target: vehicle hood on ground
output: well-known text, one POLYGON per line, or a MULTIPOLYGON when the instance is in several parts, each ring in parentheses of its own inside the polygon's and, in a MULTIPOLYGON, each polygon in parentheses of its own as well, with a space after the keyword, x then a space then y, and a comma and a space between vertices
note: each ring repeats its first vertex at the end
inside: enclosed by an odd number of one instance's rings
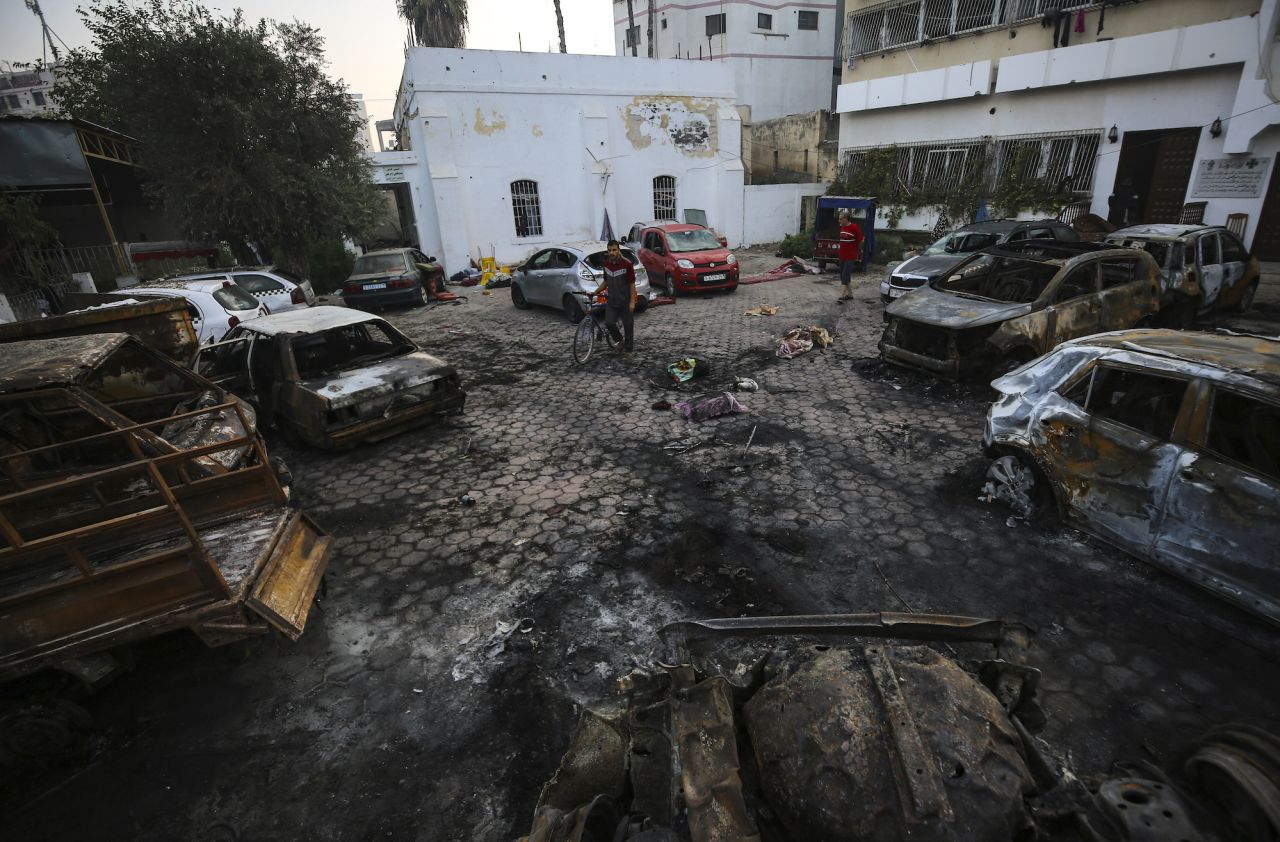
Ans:
POLYGON ((369 399, 401 392, 406 392, 455 373, 452 366, 433 356, 423 352, 415 352, 337 374, 332 377, 303 380, 302 386, 329 402, 332 409, 361 403, 369 399))
POLYGON ((932 279, 944 275, 966 258, 969 254, 958 254, 954 255, 919 255, 900 264, 892 270, 892 275, 917 275, 932 279))
POLYGON ((1031 312, 1033 305, 1029 303, 1016 303, 979 300, 939 291, 928 285, 889 304, 886 311, 889 316, 901 318, 920 323, 955 329, 969 328, 1002 322, 1031 312))

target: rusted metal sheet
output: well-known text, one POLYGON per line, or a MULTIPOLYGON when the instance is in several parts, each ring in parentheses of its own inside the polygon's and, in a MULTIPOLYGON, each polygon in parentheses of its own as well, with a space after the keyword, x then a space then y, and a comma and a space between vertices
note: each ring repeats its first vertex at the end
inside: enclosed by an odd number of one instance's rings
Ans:
POLYGON ((854 614, 796 615, 688 620, 668 624, 658 632, 663 640, 680 645, 706 638, 720 637, 771 636, 802 634, 813 635, 869 636, 914 640, 960 640, 1000 643, 1009 631, 1008 624, 995 620, 948 615, 889 612, 854 614))
POLYGON ((304 630, 308 614, 333 548, 333 540, 301 512, 294 512, 284 533, 271 549, 266 565, 257 578, 246 605, 291 639, 296 641, 304 630))
POLYGON ((62 337, 119 333, 129 335, 172 359, 185 362, 198 346, 197 336, 185 300, 178 298, 155 300, 131 300, 126 296, 117 296, 114 300, 86 309, 50 317, 0 325, 0 343, 62 337))

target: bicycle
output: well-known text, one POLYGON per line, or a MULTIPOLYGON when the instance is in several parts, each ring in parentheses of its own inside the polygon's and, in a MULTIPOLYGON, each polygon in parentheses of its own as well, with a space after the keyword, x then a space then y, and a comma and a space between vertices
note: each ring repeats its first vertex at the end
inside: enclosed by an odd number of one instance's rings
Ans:
POLYGON ((592 294, 584 292, 575 292, 574 295, 583 299, 584 318, 579 322, 575 330, 572 342, 572 352, 575 360, 579 365, 584 364, 590 359, 597 339, 603 339, 610 349, 616 349, 618 341, 608 331, 604 323, 604 312, 605 308, 603 304, 587 304, 592 294))

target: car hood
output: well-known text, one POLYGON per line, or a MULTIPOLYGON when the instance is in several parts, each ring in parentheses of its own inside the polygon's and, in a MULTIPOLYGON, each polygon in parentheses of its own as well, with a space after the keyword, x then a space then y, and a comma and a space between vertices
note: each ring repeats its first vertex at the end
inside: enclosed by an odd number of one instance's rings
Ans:
POLYGON ((302 387, 313 392, 328 402, 332 409, 357 404, 379 397, 412 390, 456 372, 452 366, 433 356, 419 351, 336 374, 331 377, 306 380, 301 383, 302 387))
POLYGON ((696 263, 713 261, 720 262, 726 262, 728 257, 729 251, 723 248, 686 252, 670 252, 670 257, 677 260, 682 259, 687 259, 696 263))
POLYGON ((917 275, 933 279, 946 273, 965 259, 967 254, 957 255, 919 255, 906 261, 894 268, 892 274, 897 275, 917 275))
POLYGON ((950 328, 968 328, 998 323, 1027 314, 1033 309, 1032 303, 1015 303, 978 300, 940 291, 925 285, 918 290, 893 302, 886 310, 888 315, 916 322, 950 328))

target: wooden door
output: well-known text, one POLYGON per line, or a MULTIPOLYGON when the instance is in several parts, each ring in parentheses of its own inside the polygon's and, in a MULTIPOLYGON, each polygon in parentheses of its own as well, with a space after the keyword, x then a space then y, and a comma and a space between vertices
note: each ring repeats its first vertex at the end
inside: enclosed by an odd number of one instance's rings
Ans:
POLYGON ((1252 255, 1261 260, 1280 260, 1280 181, 1275 174, 1276 166, 1272 171, 1258 224, 1250 250, 1252 255))
POLYGON ((1175 130, 1165 135, 1157 145, 1155 164, 1143 221, 1150 223, 1177 223, 1180 219, 1199 140, 1199 131, 1175 130))

